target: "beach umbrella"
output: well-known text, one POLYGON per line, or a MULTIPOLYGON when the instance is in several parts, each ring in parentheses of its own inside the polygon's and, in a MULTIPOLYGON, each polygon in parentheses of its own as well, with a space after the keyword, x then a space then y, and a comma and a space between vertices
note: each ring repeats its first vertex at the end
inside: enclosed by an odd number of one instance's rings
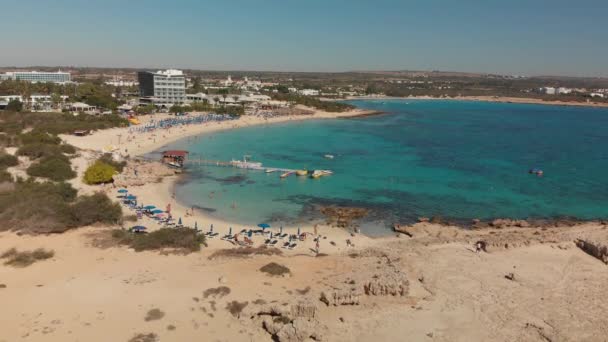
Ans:
POLYGON ((247 232, 248 237, 251 238, 253 233, 251 229, 247 232))
POLYGON ((262 224, 258 224, 258 227, 262 228, 263 230, 270 227, 270 225, 266 223, 260 223, 262 224))
POLYGON ((298 227, 297 234, 299 237, 300 235, 300 227, 298 227))
POLYGON ((151 212, 154 214, 158 214, 163 213, 163 211, 158 209, 154 210, 151 212))
POLYGON ((125 199, 130 200, 135 200, 137 197, 133 195, 129 195, 125 197, 125 199))
POLYGON ((282 234, 283 230, 283 226, 280 226, 280 229, 279 234, 282 234))
POLYGON ((232 227, 230 227, 229 230, 228 235, 232 235, 232 227))
POLYGON ((198 225, 196 220, 195 222, 194 229, 197 230, 198 229, 198 225))
POLYGON ((273 234, 271 231, 270 234, 269 239, 272 239, 273 238, 273 234))
POLYGON ((210 232, 213 232, 213 224, 211 224, 210 227, 210 232))
POLYGON ((118 193, 126 193, 129 191, 125 189, 120 189, 119 188, 118 193))
POLYGON ((148 210, 155 209, 156 207, 152 205, 147 205, 149 206, 145 206, 144 209, 148 210))
POLYGON ((182 225, 182 221, 181 216, 178 221, 178 225, 182 225))

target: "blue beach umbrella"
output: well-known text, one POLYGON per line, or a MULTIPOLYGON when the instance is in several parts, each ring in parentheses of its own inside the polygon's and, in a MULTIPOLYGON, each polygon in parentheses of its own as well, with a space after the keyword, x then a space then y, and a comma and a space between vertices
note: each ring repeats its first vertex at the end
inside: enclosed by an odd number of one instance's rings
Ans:
POLYGON ((253 233, 254 232, 250 229, 247 233, 248 237, 251 238, 253 233))
POLYGON ((145 206, 144 209, 148 210, 155 209, 156 207, 152 205, 147 205, 149 206, 145 206))
POLYGON ((135 200, 137 197, 133 195, 129 195, 125 197, 125 199, 130 200, 135 200))
POLYGON ((128 190, 126 189, 120 189, 119 188, 118 193, 128 193, 128 190))
POLYGON ((158 214, 163 213, 163 211, 159 209, 155 209, 157 210, 150 211, 154 214, 158 214))
POLYGON ((262 224, 258 224, 258 227, 262 228, 263 230, 270 227, 270 225, 266 223, 260 223, 262 224))

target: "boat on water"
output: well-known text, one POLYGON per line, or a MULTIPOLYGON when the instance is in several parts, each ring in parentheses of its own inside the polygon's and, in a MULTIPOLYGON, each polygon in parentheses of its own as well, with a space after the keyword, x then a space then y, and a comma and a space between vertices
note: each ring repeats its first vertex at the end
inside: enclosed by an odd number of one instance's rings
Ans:
POLYGON ((266 168, 265 173, 272 173, 277 171, 279 170, 273 169, 267 169, 266 168))
POLYGON ((308 170, 296 170, 296 175, 300 176, 304 176, 308 174, 308 170))
POLYGON ((324 157, 324 158, 329 159, 334 159, 334 155, 329 154, 325 154, 324 157))
POLYGON ((532 168, 534 169, 530 169, 529 172, 530 174, 534 174, 540 177, 543 176, 544 173, 542 169, 536 168, 532 168))
POLYGON ((310 176, 310 177, 316 179, 325 176, 333 174, 333 172, 329 170, 314 170, 310 176))
POLYGON ((290 171, 286 172, 280 175, 280 178, 285 178, 289 176, 295 172, 293 171, 290 171))

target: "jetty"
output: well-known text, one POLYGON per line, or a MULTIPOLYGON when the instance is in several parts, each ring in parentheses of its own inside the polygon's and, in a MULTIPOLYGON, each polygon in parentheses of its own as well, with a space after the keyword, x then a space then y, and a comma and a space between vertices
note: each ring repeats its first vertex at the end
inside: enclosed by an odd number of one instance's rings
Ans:
MULTIPOLYGON (((279 172, 282 176, 287 175, 295 174, 299 170, 279 167, 269 167, 263 166, 263 164, 259 162, 254 162, 247 160, 248 156, 244 156, 243 160, 236 160, 226 161, 203 159, 205 158, 199 157, 198 159, 194 158, 190 158, 184 162, 185 165, 206 166, 229 167, 252 170, 263 171, 267 173, 279 172)), ((330 170, 321 170, 329 174, 334 173, 330 170)))

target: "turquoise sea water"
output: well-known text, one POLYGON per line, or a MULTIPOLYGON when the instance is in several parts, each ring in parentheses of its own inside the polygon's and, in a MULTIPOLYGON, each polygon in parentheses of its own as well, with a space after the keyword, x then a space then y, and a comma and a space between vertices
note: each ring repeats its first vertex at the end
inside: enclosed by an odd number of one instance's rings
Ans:
POLYGON ((386 111, 384 115, 361 118, 297 122, 246 128, 186 139, 170 144, 169 148, 183 148, 191 151, 191 158, 222 160, 240 159, 245 153, 266 166, 290 168, 331 169, 336 174, 316 180, 294 176, 281 180, 278 174, 210 166, 190 168, 187 176, 176 187, 177 197, 186 204, 206 209, 210 214, 247 224, 265 222, 288 225, 319 218, 314 205, 335 204, 368 207, 372 214, 361 224, 365 233, 383 234, 393 222, 410 222, 421 216, 437 216, 465 222, 473 218, 488 219, 501 217, 520 218, 550 218, 570 216, 582 219, 608 218, 608 109, 453 101, 389 100, 384 101, 353 101, 358 107, 386 111), (544 178, 527 173, 533 167, 544 169, 544 178), (336 155, 333 160, 323 158, 326 153, 336 155))

